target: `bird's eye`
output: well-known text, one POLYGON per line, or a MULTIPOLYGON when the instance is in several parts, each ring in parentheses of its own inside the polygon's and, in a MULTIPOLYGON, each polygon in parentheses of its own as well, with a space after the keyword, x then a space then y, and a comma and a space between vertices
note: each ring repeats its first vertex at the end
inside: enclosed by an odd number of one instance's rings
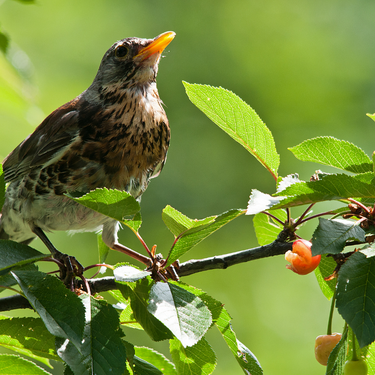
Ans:
POLYGON ((115 56, 120 58, 125 57, 128 53, 128 48, 124 46, 118 46, 115 51, 115 56))

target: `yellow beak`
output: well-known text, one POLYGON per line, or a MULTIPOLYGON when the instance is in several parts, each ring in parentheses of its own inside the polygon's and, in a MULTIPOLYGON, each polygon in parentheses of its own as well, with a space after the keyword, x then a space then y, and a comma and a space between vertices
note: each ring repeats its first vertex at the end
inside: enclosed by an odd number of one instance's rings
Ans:
POLYGON ((162 53, 162 52, 174 38, 176 34, 175 32, 170 31, 162 34, 154 38, 154 40, 147 46, 141 49, 139 52, 135 57, 136 58, 140 57, 142 61, 146 59, 152 55, 156 53, 162 53))

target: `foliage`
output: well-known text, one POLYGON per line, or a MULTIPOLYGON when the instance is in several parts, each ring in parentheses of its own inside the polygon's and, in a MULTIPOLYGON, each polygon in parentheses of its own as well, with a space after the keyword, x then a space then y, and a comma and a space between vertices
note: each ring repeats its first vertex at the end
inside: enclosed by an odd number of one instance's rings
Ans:
MULTIPOLYGON (((85 279, 83 272, 75 275, 84 281, 71 280, 74 287, 69 289, 56 277, 38 270, 36 262, 51 261, 51 257, 25 245, 3 240, 0 244, 0 290, 11 289, 24 296, 41 318, 15 318, 1 317, 0 345, 52 368, 50 360, 63 361, 66 365, 66 374, 183 374, 212 373, 216 365, 216 356, 205 336, 209 329, 216 326, 244 373, 263 374, 262 368, 253 353, 239 340, 230 323, 231 319, 223 304, 199 289, 181 282, 178 278, 181 268, 177 260, 218 229, 245 213, 244 209, 235 209, 199 220, 190 218, 170 206, 166 206, 162 213, 163 222, 175 237, 166 258, 161 260, 155 253, 155 247, 150 249, 139 234, 142 222, 139 203, 128 193, 105 189, 99 189, 79 197, 69 197, 78 203, 117 220, 132 231, 142 243, 148 254, 150 266, 145 270, 126 264, 113 265, 114 275, 111 295, 118 303, 112 306, 102 293, 89 294, 94 281, 85 279), (125 339, 124 332, 128 329, 143 329, 153 341, 169 340, 171 361, 152 349, 136 347, 125 339)), ((292 243, 298 236, 297 231, 306 221, 316 219, 317 225, 312 237, 312 255, 325 255, 315 274, 324 295, 335 303, 338 311, 347 323, 340 341, 330 355, 326 374, 342 374, 345 361, 351 359, 350 352, 358 344, 359 353, 370 362, 374 357, 375 325, 373 321, 375 293, 373 240, 375 217, 374 207, 375 201, 374 161, 354 144, 329 137, 319 137, 305 141, 289 150, 301 161, 313 162, 339 169, 345 173, 317 173, 307 182, 300 180, 296 174, 281 178, 278 173, 280 161, 272 134, 252 108, 231 92, 221 88, 183 82, 189 99, 214 122, 256 158, 274 178, 277 187, 273 196, 253 189, 245 214, 254 215, 254 224, 259 244, 265 245, 275 241, 292 243), (337 201, 342 203, 342 209, 311 214, 314 204, 323 201, 337 201), (296 219, 291 216, 291 207, 308 205, 306 211, 296 219), (348 330, 354 334, 352 342, 348 338, 348 330), (359 247, 348 251, 350 244, 359 247)), ((5 374, 11 367, 21 373, 48 373, 22 356, 0 355, 0 371, 5 374)), ((102 265, 108 252, 99 235, 98 242, 100 264, 88 266, 83 270, 102 265)), ((6 51, 8 40, 0 31, 0 49, 6 51)), ((0 180, 0 204, 4 202, 5 184, 0 180)), ((96 277, 97 284, 107 282, 106 278, 96 277)))

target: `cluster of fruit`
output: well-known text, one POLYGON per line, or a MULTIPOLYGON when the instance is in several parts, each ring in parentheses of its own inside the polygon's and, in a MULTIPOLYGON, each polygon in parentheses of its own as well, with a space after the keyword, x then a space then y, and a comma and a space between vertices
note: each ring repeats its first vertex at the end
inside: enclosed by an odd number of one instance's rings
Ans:
MULTIPOLYGON (((284 258, 290 263, 285 267, 300 275, 305 275, 313 271, 319 265, 322 255, 312 256, 311 249, 311 242, 302 239, 298 239, 293 244, 292 250, 287 251, 284 258)), ((317 337, 315 343, 315 357, 320 364, 327 366, 329 356, 336 345, 337 345, 343 336, 339 333, 335 333, 331 334, 323 335, 317 337)), ((367 375, 367 364, 356 355, 355 350, 353 350, 353 359, 345 362, 343 375, 367 375)))

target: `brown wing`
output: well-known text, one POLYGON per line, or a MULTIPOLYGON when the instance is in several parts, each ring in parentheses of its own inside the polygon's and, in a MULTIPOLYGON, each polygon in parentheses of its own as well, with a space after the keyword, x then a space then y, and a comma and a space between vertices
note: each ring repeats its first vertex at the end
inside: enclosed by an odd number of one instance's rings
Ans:
POLYGON ((37 127, 33 133, 29 136, 20 144, 4 159, 3 166, 5 182, 11 182, 25 175, 33 168, 47 163, 58 153, 68 146, 77 135, 78 131, 78 112, 75 105, 78 99, 77 98, 72 101, 65 104, 53 112, 37 127))

